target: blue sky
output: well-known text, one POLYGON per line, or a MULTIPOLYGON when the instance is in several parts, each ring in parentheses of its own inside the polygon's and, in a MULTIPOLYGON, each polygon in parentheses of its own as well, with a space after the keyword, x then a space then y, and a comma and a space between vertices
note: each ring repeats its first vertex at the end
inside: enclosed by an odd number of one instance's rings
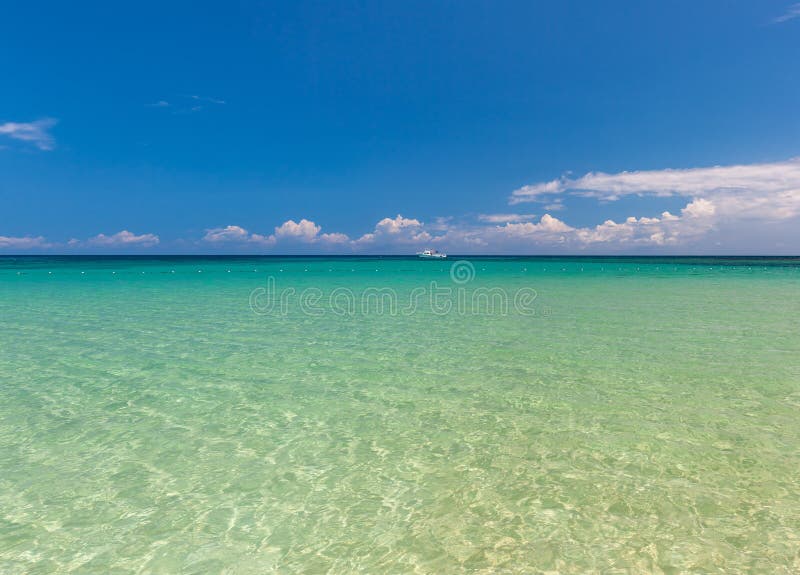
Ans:
POLYGON ((16 2, 0 7, 4 30, 0 40, 0 253, 405 253, 428 247, 465 253, 800 253, 800 112, 800 78, 795 63, 800 55, 800 5, 782 1, 609 1, 601 2, 170 2, 16 2))

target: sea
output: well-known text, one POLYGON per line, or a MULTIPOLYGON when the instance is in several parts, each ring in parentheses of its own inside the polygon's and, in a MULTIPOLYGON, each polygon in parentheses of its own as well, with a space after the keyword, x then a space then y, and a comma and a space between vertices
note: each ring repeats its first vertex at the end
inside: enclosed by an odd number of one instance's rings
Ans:
POLYGON ((442 261, 407 257, 26 257, 0 257, 0 574, 446 574, 799 573, 800 569, 800 258, 638 257, 451 257, 442 261))

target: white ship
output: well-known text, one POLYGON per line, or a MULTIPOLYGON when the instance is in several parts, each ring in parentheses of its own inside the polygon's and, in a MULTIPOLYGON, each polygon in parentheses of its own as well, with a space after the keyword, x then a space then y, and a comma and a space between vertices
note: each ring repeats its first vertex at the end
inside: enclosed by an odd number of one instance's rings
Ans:
POLYGON ((447 257, 447 254, 441 253, 436 250, 427 249, 423 251, 416 254, 419 258, 424 259, 443 259, 447 257))

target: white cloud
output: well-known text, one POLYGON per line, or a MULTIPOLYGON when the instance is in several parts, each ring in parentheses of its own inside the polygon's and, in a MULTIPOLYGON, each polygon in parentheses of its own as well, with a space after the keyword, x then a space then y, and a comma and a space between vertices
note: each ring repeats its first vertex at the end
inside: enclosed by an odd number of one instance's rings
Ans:
POLYGON ((515 222, 530 221, 537 216, 534 214, 504 213, 506 214, 480 214, 477 220, 489 223, 500 223, 515 222))
POLYGON ((375 233, 380 234, 399 235, 408 230, 416 230, 422 226, 421 222, 417 219, 405 218, 399 214, 394 218, 384 218, 377 223, 375 227, 375 233))
POLYGON ((510 203, 514 204, 529 201, 534 201, 543 196, 559 193, 563 191, 563 180, 559 179, 530 185, 523 186, 512 193, 512 197, 510 203))
MULTIPOLYGON (((673 230, 664 230, 664 238, 696 238, 698 229, 696 218, 700 218, 706 223, 701 227, 705 230, 740 227, 746 222, 768 224, 800 217, 800 158, 781 162, 702 168, 622 172, 614 174, 594 172, 575 179, 564 177, 547 183, 523 187, 513 192, 510 200, 512 204, 530 201, 550 201, 538 191, 547 188, 549 194, 572 194, 610 202, 629 195, 657 197, 680 196, 691 198, 691 202, 684 208, 681 217, 684 222, 678 230, 675 224, 670 224, 673 230), (687 222, 695 218, 691 227, 687 222)), ((586 237, 607 237, 608 229, 600 229, 586 237)), ((629 232, 631 226, 626 226, 616 234, 619 238, 622 231, 629 232)))
POLYGON ((58 121, 49 117, 31 122, 7 122, 0 125, 0 135, 4 135, 10 138, 30 143, 41 150, 48 151, 53 149, 55 145, 55 140, 49 131, 58 121))
POLYGON ((788 8, 784 14, 778 17, 773 19, 773 23, 782 23, 800 17, 800 3, 796 3, 788 7, 788 8))
POLYGON ((10 248, 15 249, 22 249, 43 248, 50 247, 50 244, 41 236, 34 237, 30 236, 18 237, 0 236, 0 249, 10 248))
POLYGON ((350 241, 349 237, 345 234, 341 233, 327 233, 319 235, 319 240, 324 243, 333 244, 346 244, 350 241))
POLYGON ((782 162, 700 168, 622 172, 614 174, 591 172, 582 177, 574 179, 565 176, 553 181, 525 186, 512 192, 510 204, 542 200, 543 196, 566 193, 612 201, 626 195, 677 196, 701 197, 705 195, 752 197, 768 194, 783 197, 782 202, 796 204, 795 210, 800 204, 800 158, 782 162))
POLYGON ((127 246, 152 247, 160 242, 158 235, 148 234, 137 235, 127 230, 124 230, 112 235, 99 234, 87 240, 86 244, 92 246, 114 247, 127 246))
POLYGON ((301 219, 299 223, 292 220, 288 220, 281 225, 275 228, 275 237, 278 239, 292 239, 305 242, 312 242, 316 240, 318 235, 321 230, 320 226, 309 220, 305 219, 301 219))
POLYGON ((696 218, 709 217, 713 216, 717 210, 715 206, 710 200, 700 199, 695 200, 682 209, 682 213, 684 216, 696 218))
POLYGON ((207 230, 202 240, 211 243, 251 243, 265 245, 271 245, 275 243, 275 237, 271 235, 267 236, 249 232, 240 226, 230 225, 223 228, 215 228, 207 230))
POLYGON ((487 253, 540 253, 554 250, 562 252, 603 251, 624 251, 675 246, 691 246, 717 227, 718 207, 710 200, 700 198, 689 201, 677 216, 665 210, 658 216, 630 216, 619 222, 608 219, 594 226, 576 227, 546 212, 538 221, 507 221, 502 225, 450 225, 445 233, 431 238, 431 243, 446 251, 479 251, 487 253))
POLYGON ((340 233, 321 233, 322 227, 314 222, 303 218, 298 222, 291 220, 286 221, 275 229, 273 237, 278 241, 283 241, 308 244, 337 245, 342 246, 350 243, 350 239, 346 234, 340 233))
POLYGON ((546 235, 559 234, 575 230, 562 221, 548 214, 544 214, 541 218, 539 223, 534 224, 530 222, 516 223, 507 223, 498 229, 504 232, 506 235, 519 237, 526 236, 548 234, 546 235))
POLYGON ((298 222, 289 220, 274 228, 274 233, 269 235, 262 235, 250 232, 242 227, 234 225, 218 228, 208 229, 202 240, 210 243, 255 244, 266 246, 273 246, 281 242, 285 243, 327 245, 346 245, 351 241, 345 233, 321 233, 322 227, 307 219, 302 219, 298 222))
POLYGON ((420 244, 432 240, 431 234, 424 230, 424 224, 417 219, 405 218, 399 214, 394 218, 385 217, 375 225, 373 232, 365 234, 353 243, 357 246, 370 245, 399 245, 420 244))
POLYGON ((687 204, 678 216, 665 211, 658 217, 629 217, 618 223, 610 219, 592 227, 575 227, 560 219, 546 213, 537 221, 508 221, 508 214, 490 214, 491 218, 478 218, 488 224, 457 224, 450 222, 444 228, 439 221, 431 227, 432 234, 421 221, 400 216, 382 219, 372 231, 351 244, 356 250, 381 248, 386 250, 409 253, 414 247, 433 245, 446 251, 497 253, 529 253, 552 249, 570 252, 589 250, 624 250, 639 247, 652 247, 681 245, 702 235, 714 227, 716 206, 708 200, 698 199, 687 204), (490 219, 505 222, 499 226, 490 219))
POLYGON ((716 207, 710 200, 698 199, 687 204, 678 216, 666 211, 657 217, 639 217, 631 216, 620 222, 609 219, 595 226, 576 228, 549 214, 544 214, 538 223, 527 222, 510 223, 492 228, 473 230, 473 234, 482 237, 488 245, 497 245, 505 248, 518 249, 527 246, 557 246, 578 251, 597 246, 603 246, 615 249, 622 249, 640 246, 659 246, 684 244, 711 230, 715 224, 716 207))
POLYGON ((208 229, 203 239, 210 242, 239 241, 249 239, 249 233, 243 227, 232 225, 230 225, 223 228, 208 229))

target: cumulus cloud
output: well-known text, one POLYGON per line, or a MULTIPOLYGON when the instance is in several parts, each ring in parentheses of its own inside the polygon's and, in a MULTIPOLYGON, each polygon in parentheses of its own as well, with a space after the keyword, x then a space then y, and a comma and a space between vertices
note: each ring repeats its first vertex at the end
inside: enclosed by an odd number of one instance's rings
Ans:
POLYGON ((524 240, 536 245, 561 245, 580 250, 595 246, 604 246, 619 248, 642 246, 659 246, 684 244, 714 228, 717 209, 713 202, 703 199, 697 199, 688 203, 681 211, 680 215, 675 215, 666 210, 658 216, 646 217, 629 216, 619 223, 610 218, 595 226, 574 227, 546 213, 538 223, 508 223, 484 234, 491 240, 498 241, 501 237, 524 240))
POLYGON ((249 233, 243 227, 232 225, 230 225, 223 228, 208 229, 203 239, 210 242, 236 241, 240 241, 249 237, 249 233))
POLYGON ((318 235, 322 228, 318 225, 311 221, 306 219, 301 219, 299 223, 292 220, 288 220, 281 225, 275 228, 275 237, 279 239, 291 239, 306 242, 312 242, 318 239, 318 235))
POLYGON ((473 250, 495 253, 529 253, 553 250, 564 252, 601 251, 626 251, 637 248, 653 248, 691 245, 717 226, 718 207, 710 200, 699 198, 688 202, 678 215, 667 211, 655 216, 630 216, 618 222, 610 218, 594 226, 576 227, 548 213, 544 214, 538 221, 506 221, 501 225, 469 224, 451 225, 445 233, 431 237, 431 243, 444 250, 473 250))
POLYGON ((716 206, 710 201, 702 198, 695 200, 682 209, 682 212, 684 216, 696 218, 709 217, 713 216, 716 211, 716 206))
POLYGON ((639 217, 631 216, 618 223, 613 220, 608 220, 592 228, 582 228, 574 230, 574 240, 587 247, 594 245, 606 245, 616 248, 623 248, 637 246, 669 246, 684 245, 702 235, 714 227, 713 216, 715 212, 715 205, 705 200, 697 200, 688 204, 681 211, 681 215, 674 215, 667 211, 656 217, 639 217))
POLYGON ((375 229, 375 233, 393 235, 399 235, 406 231, 412 231, 421 228, 422 224, 418 219, 406 218, 399 214, 394 218, 384 218, 377 223, 375 229))
POLYGON ((279 243, 284 243, 326 245, 344 245, 350 243, 350 238, 344 233, 321 233, 322 227, 314 222, 304 218, 299 221, 289 220, 274 228, 274 232, 268 236, 250 232, 240 226, 230 225, 225 227, 209 229, 203 237, 204 242, 219 244, 225 243, 236 244, 255 244, 265 246, 273 246, 279 243))
POLYGON ((372 232, 363 235, 353 243, 358 246, 371 245, 399 245, 420 244, 420 243, 429 241, 433 238, 424 228, 423 224, 419 220, 411 218, 406 218, 399 214, 394 218, 386 217, 379 221, 372 232))
POLYGON ((0 236, 0 249, 21 249, 23 250, 39 248, 45 248, 51 246, 44 237, 40 236, 33 237, 31 236, 18 237, 0 236))
POLYGON ((662 197, 675 196, 706 197, 713 195, 719 197, 735 197, 742 201, 768 196, 779 200, 783 207, 792 206, 791 213, 787 211, 787 216, 797 213, 800 206, 800 158, 782 162, 684 169, 674 169, 622 172, 614 174, 591 172, 579 178, 562 177, 548 182, 525 186, 513 191, 509 201, 513 204, 553 199, 553 195, 565 193, 611 201, 627 195, 654 196, 662 197))
POLYGON ((418 220, 400 215, 393 218, 384 218, 377 223, 372 231, 353 241, 347 234, 338 232, 322 233, 322 226, 304 217, 298 221, 290 219, 275 227, 273 233, 267 236, 252 233, 240 226, 232 225, 207 230, 203 238, 205 242, 217 244, 225 243, 240 244, 256 243, 273 246, 315 246, 319 248, 357 249, 368 247, 377 247, 406 246, 427 242, 434 237, 424 229, 423 223, 418 220))
POLYGON ((115 247, 133 246, 146 247, 151 247, 158 244, 160 240, 158 236, 153 234, 147 234, 137 235, 127 230, 123 230, 112 235, 99 234, 87 240, 86 244, 92 246, 115 247))
POLYGON ((207 230, 203 238, 203 241, 216 244, 227 243, 249 243, 265 245, 271 245, 275 243, 275 236, 266 236, 250 232, 239 226, 231 225, 221 228, 215 228, 207 230))
POLYGON ((450 251, 515 252, 531 252, 550 247, 578 252, 589 249, 618 249, 683 245, 714 228, 717 206, 709 200, 700 198, 689 201, 678 215, 665 211, 657 216, 631 216, 620 222, 609 219, 595 226, 576 227, 548 213, 534 222, 531 214, 491 214, 487 217, 478 217, 478 223, 455 223, 449 218, 437 220, 429 227, 420 220, 399 215, 381 219, 372 230, 353 241, 343 234, 319 234, 321 227, 309 221, 305 223, 290 221, 277 228, 283 236, 310 243, 320 242, 324 237, 328 244, 357 251, 376 251, 410 253, 422 247, 433 246, 450 251))
POLYGON ((48 151, 53 149, 55 145, 55 141, 52 135, 49 131, 58 121, 50 117, 30 122, 7 122, 0 125, 0 135, 6 136, 10 138, 29 143, 41 150, 48 151))
POLYGON ((500 229, 510 236, 526 236, 546 234, 557 234, 571 231, 574 229, 562 221, 548 214, 544 214, 538 223, 525 222, 521 223, 507 223, 500 229))

